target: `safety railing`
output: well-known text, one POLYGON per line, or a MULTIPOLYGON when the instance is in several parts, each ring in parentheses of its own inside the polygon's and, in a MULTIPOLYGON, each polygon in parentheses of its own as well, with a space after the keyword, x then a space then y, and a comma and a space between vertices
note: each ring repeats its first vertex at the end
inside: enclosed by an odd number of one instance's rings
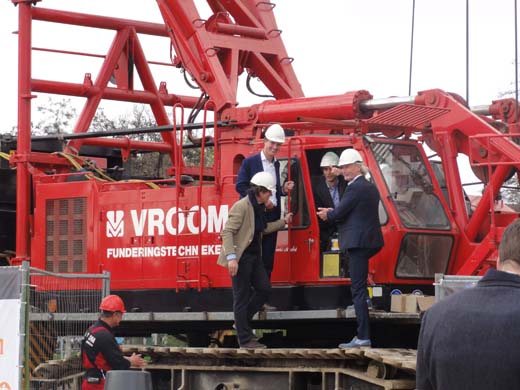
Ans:
POLYGON ((455 293, 461 291, 465 289, 474 287, 482 277, 478 276, 469 276, 453 275, 435 274, 435 301, 438 302, 455 293))

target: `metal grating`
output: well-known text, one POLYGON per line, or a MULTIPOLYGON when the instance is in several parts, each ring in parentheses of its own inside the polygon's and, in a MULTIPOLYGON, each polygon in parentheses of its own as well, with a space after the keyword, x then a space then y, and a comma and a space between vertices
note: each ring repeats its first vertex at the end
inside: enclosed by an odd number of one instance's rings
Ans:
MULTIPOLYGON (((89 274, 70 275, 70 271, 65 273, 45 272, 35 268, 29 268, 29 282, 26 287, 30 313, 28 318, 29 332, 29 339, 26 348, 28 359, 24 361, 24 366, 28 367, 31 381, 26 388, 34 390, 49 390, 53 389, 68 390, 77 390, 81 387, 71 381, 72 376, 83 371, 79 350, 84 332, 92 322, 92 318, 97 318, 99 304, 101 300, 107 294, 110 280, 108 274, 98 275, 89 274), (54 317, 63 315, 67 319, 63 321, 55 321, 54 317), (64 380, 56 379, 56 383, 53 378, 64 378, 64 380)), ((71 266, 66 260, 54 263, 51 267, 61 267, 66 270, 71 266)), ((81 268, 74 264, 73 268, 75 272, 81 272, 81 268)))
POLYGON ((416 128, 425 124, 449 112, 449 109, 430 107, 408 104, 401 104, 367 120, 370 129, 403 129, 416 128))
POLYGON ((75 273, 87 271, 86 256, 86 222, 86 210, 87 198, 66 198, 64 199, 47 199, 46 204, 46 270, 52 272, 75 273))

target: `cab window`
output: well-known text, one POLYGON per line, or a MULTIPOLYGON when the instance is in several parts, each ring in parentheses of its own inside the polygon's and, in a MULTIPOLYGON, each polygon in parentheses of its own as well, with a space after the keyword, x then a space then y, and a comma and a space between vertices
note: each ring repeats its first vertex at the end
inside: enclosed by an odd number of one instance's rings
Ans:
POLYGON ((392 200, 399 214, 401 221, 405 227, 419 229, 447 230, 451 228, 449 220, 442 204, 433 189, 432 179, 429 174, 422 156, 416 146, 412 145, 379 143, 372 143, 372 150, 376 159, 392 200))

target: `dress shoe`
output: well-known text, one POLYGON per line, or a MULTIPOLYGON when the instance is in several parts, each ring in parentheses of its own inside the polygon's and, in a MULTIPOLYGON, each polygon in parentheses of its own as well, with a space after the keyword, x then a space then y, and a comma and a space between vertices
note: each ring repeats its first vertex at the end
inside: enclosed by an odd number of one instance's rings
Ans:
POLYGON ((351 341, 347 343, 343 343, 339 344, 338 348, 352 348, 367 347, 371 347, 371 340, 369 339, 363 340, 356 337, 354 337, 351 341))
POLYGON ((276 311, 277 309, 277 307, 275 307, 267 303, 265 303, 262 307, 262 309, 260 310, 267 311, 276 311))
POLYGON ((247 349, 263 349, 267 348, 267 346, 259 342, 253 338, 253 339, 242 345, 240 345, 240 348, 247 349))

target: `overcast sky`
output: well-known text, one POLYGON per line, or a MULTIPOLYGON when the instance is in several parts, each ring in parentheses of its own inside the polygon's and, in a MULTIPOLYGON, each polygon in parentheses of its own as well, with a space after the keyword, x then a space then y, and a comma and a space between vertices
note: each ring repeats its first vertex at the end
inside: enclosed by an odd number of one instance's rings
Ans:
MULTIPOLYGON (((376 98, 408 95, 412 0, 278 0, 274 11, 289 55, 295 58, 293 65, 306 96, 317 96, 337 94, 365 88, 376 98)), ((466 96, 466 0, 416 0, 414 49, 412 83, 412 94, 425 89, 438 88, 466 96)), ((469 95, 470 105, 488 104, 502 92, 510 89, 514 78, 514 0, 470 0, 470 34, 469 95)), ((11 33, 16 30, 18 13, 11 1, 1 0, 0 5, 0 41, 2 53, 0 80, 1 90, 2 130, 10 129, 16 122, 17 37, 11 33)), ((65 31, 48 23, 35 22, 33 32, 33 46, 105 54, 114 33, 87 31, 69 26, 65 31)), ((72 11, 162 22, 155 0, 44 0, 38 3, 39 7, 66 9, 72 11)), ((64 56, 34 52, 33 77, 81 83, 85 73, 90 72, 95 76, 100 64, 100 59, 80 60, 64 56)), ((167 81, 170 93, 188 93, 177 68, 153 67, 157 74, 156 81, 167 81)), ((151 39, 143 37, 145 48, 153 48, 152 54, 148 54, 148 60, 169 61, 169 43, 167 39, 151 39)), ((248 105, 256 102, 242 87, 238 97, 241 105, 248 105)), ((200 9, 201 17, 208 18, 207 10, 204 6, 200 9)), ((36 100, 37 104, 44 102, 46 98, 40 95, 36 100)))
MULTIPOLYGON (((367 89, 377 98, 408 95, 408 88, 412 0, 323 0, 319 2, 307 0, 292 1, 280 0, 276 4, 275 13, 289 55, 295 58, 294 66, 306 96, 337 94, 359 89, 367 89)), ((416 0, 412 93, 429 88, 439 88, 466 96, 465 0, 416 0)), ((502 91, 509 89, 514 77, 514 0, 470 0, 470 105, 487 104, 502 91)), ((17 10, 9 0, 2 0, 0 4, 0 39, 3 55, 1 72, 3 124, 15 122, 16 101, 17 41, 12 32, 17 29, 17 10)), ((38 3, 39 7, 68 9, 72 11, 162 22, 155 0, 44 0, 38 3)), ((75 34, 56 29, 52 24, 36 22, 34 30, 34 46, 92 52, 102 55, 106 50, 105 44, 93 34, 75 34)), ((95 74, 99 60, 83 65, 58 55, 46 56, 36 52, 34 70, 35 76, 45 78, 52 76, 54 71, 74 82, 81 82, 86 71, 95 74), (44 57, 44 67, 37 61, 44 57)), ((167 60, 169 55, 168 41, 159 39, 152 60, 167 60)), ((165 77, 179 76, 178 69, 167 69, 165 77)), ((241 104, 248 104, 249 99, 242 95, 241 104)), ((201 17, 207 17, 205 8, 201 8, 201 17)), ((107 43, 113 37, 105 34, 107 43)), ((175 86, 170 84, 170 91, 175 92, 175 86)))

